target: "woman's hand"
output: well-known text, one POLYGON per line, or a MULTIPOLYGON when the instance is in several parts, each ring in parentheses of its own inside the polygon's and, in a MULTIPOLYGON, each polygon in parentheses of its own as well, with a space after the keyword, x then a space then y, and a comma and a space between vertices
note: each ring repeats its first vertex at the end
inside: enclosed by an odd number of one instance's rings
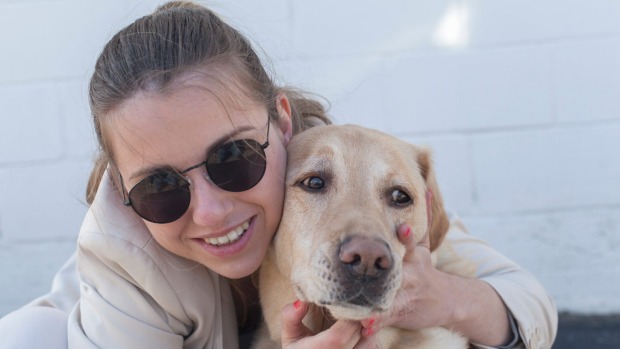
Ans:
POLYGON ((446 282, 446 274, 435 269, 432 262, 430 252, 430 243, 428 233, 418 244, 414 241, 410 227, 404 224, 398 228, 398 238, 408 247, 403 263, 403 277, 402 286, 396 296, 394 304, 388 312, 374 316, 361 322, 364 328, 363 335, 367 335, 369 331, 373 333, 386 326, 391 326, 413 330, 436 326, 448 325, 452 321, 454 305, 447 291, 450 287, 446 282))
POLYGON ((339 320, 328 329, 317 334, 314 333, 303 324, 302 321, 308 310, 308 305, 300 301, 296 301, 295 303, 287 305, 282 311, 282 347, 289 349, 314 348, 331 349, 370 349, 376 347, 373 335, 362 338, 361 331, 362 327, 360 323, 356 321, 349 321, 339 320))
POLYGON ((414 240, 409 225, 402 224, 398 229, 398 238, 408 247, 403 264, 403 281, 391 309, 386 312, 361 321, 363 336, 368 336, 379 331, 383 327, 391 326, 411 330, 440 326, 457 331, 466 337, 472 342, 489 346, 500 346, 510 342, 512 334, 505 305, 493 288, 485 282, 475 278, 467 278, 442 272, 433 266, 430 253, 430 244, 428 234, 417 244, 414 240))

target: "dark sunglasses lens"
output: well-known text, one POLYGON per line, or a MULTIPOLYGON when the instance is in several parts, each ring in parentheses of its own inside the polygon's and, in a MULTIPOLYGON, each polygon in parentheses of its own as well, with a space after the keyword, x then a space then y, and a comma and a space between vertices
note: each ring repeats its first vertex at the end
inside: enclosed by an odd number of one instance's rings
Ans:
POLYGON ((232 192, 240 192, 250 189, 260 182, 265 172, 266 164, 266 159, 265 154, 260 144, 253 140, 243 139, 245 140, 238 140, 225 144, 211 153, 207 159, 206 168, 210 179, 219 187, 224 190, 232 192))
POLYGON ((187 180, 178 174, 173 172, 162 172, 147 177, 134 186, 129 193, 129 198, 134 211, 144 219, 154 223, 168 223, 176 220, 184 214, 189 206, 190 202, 190 195, 189 184, 187 180))

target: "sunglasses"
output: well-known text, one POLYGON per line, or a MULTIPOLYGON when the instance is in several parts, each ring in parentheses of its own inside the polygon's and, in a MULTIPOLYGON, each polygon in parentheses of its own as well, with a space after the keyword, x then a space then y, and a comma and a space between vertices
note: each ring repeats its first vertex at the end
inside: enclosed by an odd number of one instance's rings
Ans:
POLYGON ((241 192, 251 189, 261 181, 266 169, 266 156, 264 150, 269 146, 269 120, 267 130, 267 140, 263 145, 252 139, 239 139, 224 144, 208 153, 205 161, 181 171, 166 170, 155 173, 146 177, 136 184, 128 193, 126 198, 123 189, 123 205, 132 207, 139 216, 148 221, 161 224, 173 222, 184 215, 190 204, 190 182, 183 175, 188 172, 205 165, 207 178, 218 187, 229 192, 241 192))

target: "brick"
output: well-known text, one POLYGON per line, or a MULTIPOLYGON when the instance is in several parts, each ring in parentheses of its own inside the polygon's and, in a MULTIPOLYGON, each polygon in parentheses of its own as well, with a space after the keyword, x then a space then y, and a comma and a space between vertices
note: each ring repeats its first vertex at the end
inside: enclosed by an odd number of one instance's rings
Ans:
POLYGON ((4 290, 0 294, 0 317, 26 304, 34 299, 47 293, 51 288, 53 276, 75 250, 76 246, 75 240, 63 240, 51 242, 41 242, 34 244, 12 244, 0 243, 0 276, 0 289, 4 290))
POLYGON ((471 170, 471 153, 469 141, 466 137, 449 136, 437 137, 419 137, 411 136, 402 138, 413 144, 425 146, 431 150, 437 180, 447 209, 455 211, 460 215, 468 214, 471 210, 473 205, 473 182, 471 170))
POLYGON ((393 132, 401 133, 460 131, 518 127, 547 124, 553 119, 550 81, 548 51, 539 49, 517 48, 474 52, 424 54, 402 56, 388 61, 385 73, 377 85, 384 89, 388 129, 393 132))
POLYGON ((620 204, 620 136, 620 123, 607 125, 561 129, 537 130, 525 132, 503 133, 480 136, 473 139, 474 177, 477 196, 477 211, 488 213, 495 213, 575 208, 592 206, 615 205, 620 204))
POLYGON ((594 35, 616 34, 620 29, 618 18, 620 14, 620 3, 612 0, 597 1, 595 6, 591 3, 577 0, 563 1, 527 1, 511 0, 498 2, 494 1, 465 0, 463 5, 466 9, 468 18, 470 43, 474 45, 483 45, 513 43, 534 42, 559 39, 578 38, 594 35))
POLYGON ((553 48, 553 71, 558 119, 559 122, 592 121, 610 119, 620 119, 620 66, 620 37, 606 39, 590 40, 559 45, 553 48))
POLYGON ((0 165, 8 164, 16 162, 37 162, 35 161, 58 159, 63 153, 62 124, 60 116, 60 108, 57 100, 58 96, 55 84, 28 84, 26 85, 8 86, 0 87, 0 98, 2 127, 0 127, 0 165))
POLYGON ((85 201, 85 192, 87 180, 91 169, 91 160, 80 162, 66 162, 22 168, 13 168, 0 170, 0 209, 2 241, 7 242, 19 242, 26 241, 35 243, 52 239, 77 237, 78 232, 87 209, 85 201))
POLYGON ((94 153, 97 148, 97 142, 88 100, 87 82, 77 82, 71 81, 62 85, 59 90, 59 101, 62 119, 64 128, 63 132, 68 154, 73 157, 88 159, 92 159, 94 153))
POLYGON ((296 1, 293 8, 294 18, 294 36, 295 50, 300 57, 318 57, 396 52, 418 48, 427 48, 433 45, 433 40, 437 25, 446 13, 456 2, 444 0, 438 1, 401 1, 387 5, 383 2, 370 0, 357 1, 353 3, 348 2, 321 0, 319 1, 296 1))
POLYGON ((620 246, 620 210, 616 208, 603 208, 548 212, 541 212, 524 215, 478 216, 463 217, 471 234, 487 241, 497 250, 513 260, 534 274, 548 290, 555 300, 560 310, 595 313, 620 311, 620 305, 617 301, 617 295, 620 290, 617 278, 620 273, 620 255, 616 252, 620 246))
POLYGON ((285 86, 294 86, 317 96, 320 101, 327 100, 330 108, 329 113, 333 118, 335 123, 341 124, 352 123, 385 130, 385 120, 388 116, 385 111, 384 104, 385 99, 382 88, 378 88, 376 82, 383 72, 383 65, 381 61, 373 58, 358 58, 354 59, 309 59, 301 61, 279 61, 276 65, 276 70, 279 74, 279 82, 285 86))
POLYGON ((258 2, 250 0, 227 1, 222 0, 206 2, 207 6, 221 16, 226 22, 245 35, 253 44, 257 53, 269 66, 269 60, 274 59, 280 59, 290 57, 291 50, 290 49, 293 40, 291 32, 292 19, 291 14, 291 2, 286 0, 267 0, 258 2))
POLYGON ((96 58, 106 42, 116 31, 134 19, 145 14, 154 9, 155 5, 135 0, 129 1, 53 1, 15 2, 3 5, 0 14, 0 40, 3 44, 3 52, 12 52, 3 56, 3 62, 0 66, 0 83, 69 77, 81 77, 92 71, 96 58))

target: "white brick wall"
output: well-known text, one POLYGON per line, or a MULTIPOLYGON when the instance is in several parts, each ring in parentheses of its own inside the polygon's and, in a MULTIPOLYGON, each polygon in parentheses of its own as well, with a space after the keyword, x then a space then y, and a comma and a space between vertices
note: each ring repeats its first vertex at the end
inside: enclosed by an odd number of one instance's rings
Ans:
MULTIPOLYGON (((581 1, 443 1, 402 0, 388 3, 377 1, 219 0, 208 3, 258 44, 269 57, 278 80, 318 93, 331 100, 333 114, 339 123, 357 123, 391 132, 409 141, 430 145, 434 149, 439 178, 448 205, 464 218, 472 233, 490 241, 495 247, 533 272, 555 297, 559 309, 587 313, 620 312, 620 103, 620 2, 611 0, 581 1)), ((85 209, 84 190, 95 145, 86 100, 86 85, 97 55, 107 39, 122 26, 152 9, 160 2, 141 0, 8 0, 0 3, 0 255, 0 316, 48 290, 53 273, 75 248, 75 240, 85 209)))

